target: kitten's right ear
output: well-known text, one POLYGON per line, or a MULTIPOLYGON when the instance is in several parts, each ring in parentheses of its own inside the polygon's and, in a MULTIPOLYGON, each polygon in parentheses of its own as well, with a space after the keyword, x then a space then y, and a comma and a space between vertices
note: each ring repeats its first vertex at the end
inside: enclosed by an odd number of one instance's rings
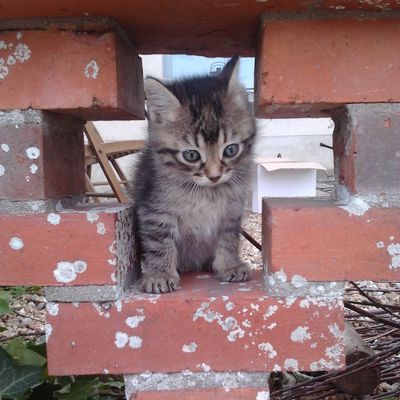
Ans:
POLYGON ((158 80, 153 78, 146 78, 144 84, 149 114, 151 120, 159 124, 162 124, 168 121, 172 122, 176 119, 178 110, 180 106, 180 104, 178 100, 172 92, 158 80))

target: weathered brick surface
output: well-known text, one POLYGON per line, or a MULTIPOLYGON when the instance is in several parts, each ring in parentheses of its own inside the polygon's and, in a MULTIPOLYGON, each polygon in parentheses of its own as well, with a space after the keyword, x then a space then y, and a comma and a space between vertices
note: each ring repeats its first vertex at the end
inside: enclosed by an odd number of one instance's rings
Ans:
POLYGON ((0 271, 0 285, 41 285, 45 286, 60 285, 89 285, 114 284, 117 265, 120 269, 127 266, 127 252, 131 236, 129 222, 131 218, 129 214, 129 208, 120 206, 115 208, 95 208, 82 211, 73 210, 47 214, 43 213, 26 215, 0 214, 0 252, 1 256, 0 271))
POLYGON ((335 130, 333 137, 337 182, 346 186, 350 192, 361 194, 400 194, 400 104, 353 104, 346 107, 334 114, 335 130))
POLYGON ((11 200, 32 200, 60 198, 85 193, 85 187, 83 137, 83 122, 78 118, 31 110, 6 112, 0 115, 0 198, 11 200))
POLYGON ((48 339, 49 373, 55 375, 112 373, 179 372, 186 370, 197 372, 206 371, 268 371, 274 369, 335 369, 343 367, 343 305, 340 297, 329 300, 319 299, 280 299, 267 297, 263 288, 263 282, 260 272, 251 282, 240 284, 221 283, 208 274, 184 274, 182 282, 183 289, 173 293, 161 295, 134 294, 127 300, 100 304, 82 303, 78 304, 58 303, 55 310, 48 315, 48 330, 51 334, 48 339))
POLYGON ((331 109, 348 103, 393 102, 400 102, 400 84, 395 66, 400 63, 400 54, 397 50, 400 44, 400 25, 397 19, 374 20, 341 19, 291 20, 266 22, 262 33, 257 62, 256 112, 259 117, 274 117, 320 115, 324 110, 331 109))
POLYGON ((190 389, 184 390, 162 391, 139 392, 131 397, 131 400, 213 400, 217 399, 222 400, 233 400, 237 399, 244 400, 269 400, 269 391, 265 388, 243 388, 235 389, 213 388, 209 388, 207 389, 190 389))
POLYGON ((1 84, 0 109, 25 109, 29 108, 49 110, 70 113, 88 120, 103 119, 135 119, 144 117, 144 101, 141 60, 114 32, 108 32, 103 34, 81 33, 65 30, 28 30, 24 31, 0 31, 0 43, 4 43, 0 49, 0 57, 4 62, 0 70, 1 84))
POLYGON ((290 281, 294 275, 300 275, 308 280, 319 281, 354 280, 400 280, 400 207, 384 208, 370 208, 364 199, 354 197, 345 210, 330 201, 289 199, 270 200, 264 199, 263 230, 264 241, 263 245, 264 261, 268 266, 268 270, 273 273, 283 270, 290 281))

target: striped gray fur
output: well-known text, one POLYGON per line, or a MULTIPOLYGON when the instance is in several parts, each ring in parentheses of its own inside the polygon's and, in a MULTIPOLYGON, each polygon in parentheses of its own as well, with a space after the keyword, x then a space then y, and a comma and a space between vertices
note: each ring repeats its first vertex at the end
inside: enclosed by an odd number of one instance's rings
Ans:
POLYGON ((219 280, 226 281, 244 281, 249 279, 248 266, 239 259, 238 251, 241 221, 253 163, 252 148, 256 134, 255 119, 244 88, 238 78, 239 58, 233 57, 218 76, 202 76, 167 83, 151 78, 146 78, 145 85, 149 114, 149 138, 136 168, 132 194, 138 235, 142 274, 141 287, 145 292, 162 293, 176 290, 179 285, 179 274, 186 271, 212 270, 219 280))

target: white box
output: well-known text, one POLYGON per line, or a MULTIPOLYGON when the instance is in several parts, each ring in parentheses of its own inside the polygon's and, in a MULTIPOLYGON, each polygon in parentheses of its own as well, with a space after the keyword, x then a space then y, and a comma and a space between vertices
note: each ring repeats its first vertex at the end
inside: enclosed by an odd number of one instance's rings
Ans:
POLYGON ((326 170, 321 164, 314 162, 298 162, 287 159, 278 158, 270 159, 266 159, 256 158, 257 163, 252 182, 251 192, 252 212, 262 213, 262 197, 316 197, 316 178, 317 170, 326 170))

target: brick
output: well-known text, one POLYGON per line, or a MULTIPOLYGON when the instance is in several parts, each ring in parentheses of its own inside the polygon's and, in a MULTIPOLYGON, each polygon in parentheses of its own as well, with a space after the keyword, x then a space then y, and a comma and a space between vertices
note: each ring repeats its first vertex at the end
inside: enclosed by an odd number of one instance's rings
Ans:
POLYGON ((349 103, 361 103, 400 102, 400 84, 395 66, 400 63, 400 55, 397 49, 400 44, 400 25, 397 19, 387 19, 363 20, 346 18, 348 19, 333 19, 266 21, 261 37, 256 66, 256 93, 255 100, 257 117, 268 117, 320 116, 327 115, 327 111, 349 103))
POLYGON ((337 182, 346 187, 348 192, 360 194, 400 194, 400 181, 399 177, 400 167, 400 139, 399 135, 400 123, 400 104, 352 104, 334 113, 335 129, 333 137, 337 182))
POLYGON ((83 145, 83 121, 74 117, 39 111, 30 110, 4 112, 0 116, 0 198, 16 201, 27 200, 54 199, 85 193, 85 165, 83 145))
POLYGON ((25 109, 30 108, 69 113, 86 120, 107 119, 144 119, 144 101, 141 60, 122 40, 115 32, 97 33, 82 33, 71 30, 44 30, 6 31, 0 32, 0 43, 4 43, 0 51, 0 58, 5 61, 1 71, 1 86, 0 109, 25 109))
POLYGON ((263 200, 263 248, 264 262, 270 273, 276 273, 282 269, 290 281, 294 275, 300 275, 308 280, 317 281, 370 280, 380 281, 387 280, 400 280, 400 207, 381 208, 369 206, 365 199, 354 197, 345 208, 338 206, 331 201, 290 199, 263 200))
POLYGON ((269 400, 269 391, 265 388, 243 388, 235 389, 213 388, 209 388, 207 389, 190 389, 184 390, 162 391, 139 392, 131 397, 131 400, 214 400, 217 398, 220 400, 232 400, 236 399, 247 400, 269 400))
POLYGON ((7 214, 0 214, 0 252, 1 256, 0 273, 0 285, 8 286, 15 285, 40 285, 44 286, 77 285, 99 285, 108 284, 115 285, 115 275, 118 268, 118 274, 130 263, 129 252, 132 246, 131 219, 130 208, 119 206, 115 208, 97 207, 64 211, 47 214, 42 213, 25 215, 7 214))
POLYGON ((272 298, 265 295, 262 276, 259 271, 251 282, 239 284, 221 283, 209 274, 183 274, 182 289, 173 293, 161 295, 152 295, 135 292, 128 299, 105 303, 57 303, 57 312, 48 313, 48 330, 51 334, 47 342, 49 373, 53 375, 144 373, 153 372, 160 373, 240 371, 269 371, 273 369, 338 369, 343 367, 343 305, 341 296, 332 299, 272 298))
MULTIPOLYGON (((67 21, 72 17, 83 16, 77 20, 85 21, 84 15, 90 15, 90 19, 100 16, 108 16, 119 22, 138 47, 139 54, 200 54, 217 57, 239 54, 252 56, 254 51, 254 39, 257 35, 259 27, 258 21, 263 17, 269 17, 308 18, 316 15, 321 18, 344 15, 348 10, 380 12, 369 17, 374 18, 395 14, 400 7, 398 0, 322 0, 317 2, 313 0, 271 0, 265 1, 232 0, 222 3, 216 1, 200 2, 196 0, 176 0, 173 6, 159 7, 159 3, 142 0, 136 0, 133 8, 130 0, 118 0, 117 4, 92 1, 82 1, 68 2, 68 7, 59 7, 51 0, 42 0, 38 2, 27 2, 20 8, 18 2, 7 1, 2 9, 0 20, 4 27, 20 29, 22 24, 26 25, 32 17, 38 26, 37 17, 43 17, 39 21, 46 27, 55 23, 53 17, 62 17, 61 20, 67 21)), ((359 18, 368 17, 360 11, 359 18)))

